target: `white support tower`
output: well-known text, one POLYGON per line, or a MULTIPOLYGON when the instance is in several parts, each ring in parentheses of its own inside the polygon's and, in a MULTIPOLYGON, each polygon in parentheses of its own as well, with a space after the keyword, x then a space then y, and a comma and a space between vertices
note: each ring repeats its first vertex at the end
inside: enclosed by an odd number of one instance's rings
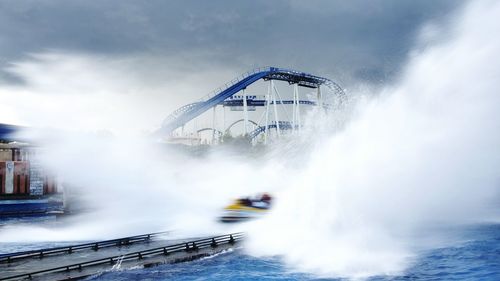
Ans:
POLYGON ((320 109, 320 111, 323 107, 323 99, 321 91, 320 85, 318 85, 317 90, 317 96, 318 106, 320 109))
POLYGON ((286 108, 285 104, 282 99, 276 86, 274 84, 274 90, 280 102, 281 108, 282 108, 284 113, 285 113, 287 120, 290 120, 290 117, 286 108))
POLYGON ((244 123, 244 135, 246 136, 248 133, 248 113, 247 102, 246 89, 244 89, 242 90, 243 94, 243 105, 244 123))
POLYGON ((271 87, 271 82, 273 81, 270 81, 268 88, 267 94, 266 95, 266 99, 265 104, 266 102, 265 115, 264 140, 264 144, 267 144, 268 139, 269 135, 269 129, 268 131, 269 121, 269 111, 270 97, 272 88, 271 87))
POLYGON ((223 104, 222 109, 223 107, 223 121, 222 132, 225 133, 226 127, 226 108, 223 104))
POLYGON ((292 120, 293 131, 297 130, 300 134, 301 126, 300 107, 300 101, 298 84, 294 84, 294 88, 293 99, 294 103, 293 106, 293 122, 292 120))
POLYGON ((280 129, 278 113, 277 106, 277 102, 276 95, 277 95, 273 80, 270 81, 271 85, 274 111, 276 126, 277 137, 279 138, 280 136, 280 129))
POLYGON ((217 106, 215 106, 213 107, 213 111, 212 128, 213 129, 212 132, 213 132, 212 135, 212 144, 215 144, 216 134, 216 110, 217 106))

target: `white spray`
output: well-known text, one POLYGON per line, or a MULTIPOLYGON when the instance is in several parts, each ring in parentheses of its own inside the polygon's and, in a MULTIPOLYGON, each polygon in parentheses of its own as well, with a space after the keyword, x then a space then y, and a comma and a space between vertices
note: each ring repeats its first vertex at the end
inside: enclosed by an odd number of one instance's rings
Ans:
MULTIPOLYGON (((248 252, 257 255, 279 255, 293 268, 325 276, 360 278, 376 275, 397 274, 407 266, 417 250, 435 245, 445 229, 453 226, 487 220, 498 214, 498 193, 500 185, 500 117, 498 110, 500 103, 500 64, 497 60, 500 49, 500 32, 497 27, 500 14, 500 4, 493 2, 477 2, 467 7, 450 28, 443 28, 451 34, 444 42, 415 51, 400 80, 395 86, 387 88, 374 99, 359 104, 353 119, 341 133, 323 139, 302 171, 298 181, 278 194, 278 201, 271 215, 249 227, 248 252)), ((435 27, 429 26, 424 32, 437 31, 435 27)), ((323 120, 326 127, 329 120, 323 120)))
MULTIPOLYGON (((0 231, 0 241, 97 239, 167 229, 181 229, 188 235, 200 235, 233 230, 217 225, 214 220, 221 208, 232 198, 261 191, 272 192, 276 198, 275 208, 267 218, 241 226, 248 232, 247 248, 250 254, 280 256, 291 268, 328 276, 357 277, 398 273, 406 267, 415 250, 430 245, 422 242, 422 235, 439 235, 428 230, 437 224, 443 227, 488 219, 496 210, 490 204, 498 201, 500 122, 497 111, 500 99, 498 93, 500 66, 495 59, 500 50, 500 35, 495 22, 500 14, 500 4, 488 2, 479 2, 468 6, 451 28, 445 28, 451 35, 445 41, 415 52, 398 84, 386 89, 375 98, 359 103, 351 120, 342 131, 332 136, 315 131, 305 132, 310 138, 290 143, 266 157, 251 160, 226 153, 215 153, 202 158, 193 158, 157 147, 146 140, 93 137, 86 135, 60 136, 46 147, 49 157, 44 158, 45 164, 63 176, 67 182, 81 187, 94 207, 94 212, 79 217, 59 228, 33 227, 6 227, 0 231), (298 157, 288 149, 312 151, 308 157, 298 157), (301 165, 286 163, 299 160, 301 165)), ((328 132, 332 118, 313 119, 320 132, 328 132)), ((424 37, 436 41, 439 29, 429 26, 424 37)))

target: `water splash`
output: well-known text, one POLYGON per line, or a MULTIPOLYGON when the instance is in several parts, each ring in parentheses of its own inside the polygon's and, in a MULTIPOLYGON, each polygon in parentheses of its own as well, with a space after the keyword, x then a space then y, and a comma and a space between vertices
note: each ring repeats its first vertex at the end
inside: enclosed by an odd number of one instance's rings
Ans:
POLYGON ((396 274, 404 270, 415 256, 418 249, 441 245, 446 238, 442 230, 455 225, 473 223, 494 217, 497 213, 500 154, 498 150, 500 122, 497 111, 500 99, 496 92, 499 86, 500 66, 495 59, 500 50, 500 36, 496 23, 500 10, 500 4, 492 2, 477 2, 469 4, 450 26, 435 28, 430 24, 423 29, 422 40, 427 40, 416 48, 399 82, 378 93, 367 93, 349 113, 349 117, 311 115, 310 120, 315 129, 304 133, 303 138, 287 141, 271 148, 271 152, 258 158, 232 155, 231 151, 212 152, 202 157, 190 157, 137 138, 122 139, 84 134, 61 135, 45 145, 47 154, 41 157, 45 164, 63 177, 68 184, 81 187, 86 204, 92 207, 93 212, 76 217, 59 227, 27 226, 4 227, 0 233, 0 241, 92 240, 169 229, 179 229, 179 235, 201 235, 235 230, 214 222, 220 210, 231 198, 263 191, 272 192, 277 199, 275 208, 267 218, 239 226, 249 233, 247 248, 252 255, 280 256, 291 268, 320 275, 352 278, 386 274, 396 274), (434 40, 444 36, 447 40, 434 40))
MULTIPOLYGON (((249 252, 256 255, 278 255, 293 268, 326 276, 361 278, 376 275, 397 274, 404 270, 415 256, 416 250, 438 245, 451 238, 446 236, 446 229, 452 226, 488 220, 498 214, 498 194, 500 183, 500 152, 497 147, 500 142, 500 119, 498 113, 500 64, 496 62, 500 47, 500 33, 495 26, 500 13, 500 4, 492 2, 475 2, 467 6, 442 32, 448 32, 447 40, 432 45, 422 42, 423 48, 415 51, 398 83, 385 89, 374 98, 359 103, 352 119, 341 133, 330 136, 317 136, 321 140, 295 184, 280 191, 275 209, 270 216, 249 226, 249 252)), ((329 126, 326 118, 322 126, 329 126)))

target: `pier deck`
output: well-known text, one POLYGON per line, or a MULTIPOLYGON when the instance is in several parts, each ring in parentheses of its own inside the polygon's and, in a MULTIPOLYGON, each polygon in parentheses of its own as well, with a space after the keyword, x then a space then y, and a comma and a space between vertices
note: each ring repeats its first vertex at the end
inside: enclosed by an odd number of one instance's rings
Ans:
POLYGON ((192 260, 219 252, 232 247, 243 238, 242 234, 237 233, 198 239, 166 240, 156 238, 157 234, 148 234, 144 235, 64 247, 4 255, 0 256, 0 280, 21 280, 25 279, 40 280, 63 280, 86 277, 103 271, 141 266, 151 266, 166 263, 173 263, 192 260))

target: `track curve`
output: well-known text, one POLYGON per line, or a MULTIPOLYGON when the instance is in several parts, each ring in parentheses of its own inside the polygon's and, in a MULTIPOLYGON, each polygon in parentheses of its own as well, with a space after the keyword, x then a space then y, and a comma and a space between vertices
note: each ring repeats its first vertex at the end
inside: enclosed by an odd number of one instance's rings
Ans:
POLYGON ((227 83, 223 86, 204 97, 200 100, 177 109, 164 120, 160 129, 155 132, 155 136, 162 136, 170 134, 174 130, 182 126, 191 120, 230 97, 252 84, 261 79, 266 80, 274 80, 285 81, 291 84, 296 84, 303 87, 314 88, 324 85, 333 90, 338 96, 345 96, 344 92, 338 84, 331 80, 323 77, 317 76, 303 72, 275 67, 269 67, 267 68, 260 68, 250 71, 235 79, 227 83))

